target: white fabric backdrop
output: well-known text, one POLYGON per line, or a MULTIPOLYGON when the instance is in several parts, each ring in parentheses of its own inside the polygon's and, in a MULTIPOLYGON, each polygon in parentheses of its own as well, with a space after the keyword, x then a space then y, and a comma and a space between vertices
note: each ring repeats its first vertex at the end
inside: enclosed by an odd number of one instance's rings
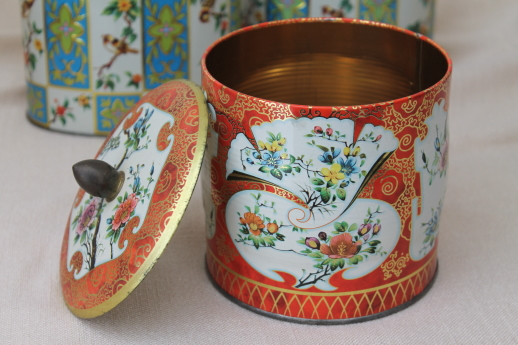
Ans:
POLYGON ((332 344, 518 344, 518 267, 517 260, 518 232, 515 217, 518 213, 518 116, 514 105, 518 97, 518 5, 516 0, 473 0, 439 1, 437 7, 435 39, 452 55, 454 66, 450 111, 451 145, 448 191, 442 215, 439 251, 440 271, 435 285, 423 299, 409 308, 386 318, 359 324, 336 326, 308 326, 278 321, 255 314, 228 301, 211 286, 204 270, 204 236, 200 189, 198 188, 174 239, 148 277, 127 300, 105 316, 89 321, 78 319, 69 312, 62 301, 58 273, 60 245, 69 210, 77 189, 70 166, 78 160, 92 157, 104 139, 49 132, 34 126, 25 119, 25 88, 22 59, 18 1, 1 0, 0 8, 0 344, 138 344, 142 343, 165 344, 245 344, 332 344))

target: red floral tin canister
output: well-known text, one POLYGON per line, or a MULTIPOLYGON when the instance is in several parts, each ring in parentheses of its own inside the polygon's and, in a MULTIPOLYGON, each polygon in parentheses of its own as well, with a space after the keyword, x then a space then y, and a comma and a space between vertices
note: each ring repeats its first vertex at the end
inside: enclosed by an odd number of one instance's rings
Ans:
POLYGON ((215 285, 233 301, 257 312, 294 321, 314 323, 347 323, 383 316, 409 305, 425 293, 436 276, 439 220, 445 191, 448 161, 448 101, 452 63, 446 52, 430 39, 410 31, 385 24, 345 19, 299 19, 261 24, 236 31, 215 42, 206 52, 202 61, 202 83, 212 114, 204 171, 207 246, 206 263, 215 285))

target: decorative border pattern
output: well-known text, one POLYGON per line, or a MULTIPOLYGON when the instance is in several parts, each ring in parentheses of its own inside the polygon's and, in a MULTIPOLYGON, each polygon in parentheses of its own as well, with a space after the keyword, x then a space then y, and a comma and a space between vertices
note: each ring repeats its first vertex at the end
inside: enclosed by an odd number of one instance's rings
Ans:
POLYGON ((214 281, 225 291, 235 298, 253 307, 276 314, 297 318, 319 320, 329 320, 357 318, 376 314, 391 309, 411 300, 422 292, 434 278, 437 266, 437 259, 435 254, 431 257, 417 270, 399 280, 395 281, 370 289, 338 293, 298 291, 284 289, 258 282, 237 273, 222 263, 210 249, 206 257, 207 267, 214 281))
POLYGON ((85 89, 90 87, 89 63, 88 34, 87 13, 85 0, 45 0, 45 9, 46 13, 45 20, 47 37, 49 82, 52 85, 85 89))
POLYGON ((97 110, 96 123, 96 130, 100 133, 108 134, 140 99, 140 94, 134 95, 98 95, 95 97, 97 110))
POLYGON ((189 65, 188 18, 188 0, 176 0, 169 2, 150 0, 145 0, 143 6, 144 57, 145 61, 144 67, 145 79, 144 84, 146 89, 152 89, 171 79, 180 79, 188 77, 189 65))
POLYGON ((307 17, 309 13, 309 6, 308 1, 304 0, 272 0, 268 2, 266 10, 267 11, 266 16, 267 21, 273 21, 277 20, 286 19, 300 18, 307 17))
POLYGON ((27 85, 27 90, 28 108, 27 113, 30 119, 35 122, 42 125, 46 125, 48 121, 47 111, 46 92, 45 88, 43 88, 28 82, 27 85))

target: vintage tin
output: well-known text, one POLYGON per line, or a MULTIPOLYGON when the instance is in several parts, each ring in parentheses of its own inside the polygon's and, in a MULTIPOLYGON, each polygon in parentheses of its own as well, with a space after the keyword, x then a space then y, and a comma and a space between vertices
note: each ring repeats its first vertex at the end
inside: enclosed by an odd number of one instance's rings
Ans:
POLYGON ((73 170, 79 183, 93 195, 78 191, 63 238, 60 269, 64 299, 73 314, 87 318, 99 316, 116 306, 142 281, 176 230, 196 182, 204 154, 205 168, 202 175, 207 237, 206 264, 213 283, 229 299, 256 312, 290 321, 319 324, 357 322, 386 315, 412 304, 428 290, 436 275, 439 220, 445 191, 448 156, 448 104, 452 61, 440 47, 424 36, 386 24, 348 19, 308 19, 269 22, 239 30, 218 40, 207 50, 202 59, 202 91, 191 82, 178 80, 164 84, 140 99, 106 140, 94 162, 78 163, 73 170), (109 184, 98 176, 108 176, 109 184))
POLYGON ((311 0, 269 0, 265 1, 247 0, 242 3, 243 9, 243 20, 247 25, 268 21, 308 17, 325 17, 354 18, 381 22, 405 28, 431 37, 433 33, 435 6, 435 0, 311 0))
POLYGON ((293 321, 323 324, 355 322, 397 311, 420 297, 433 280, 437 270, 437 231, 445 190, 449 143, 447 122, 451 61, 442 49, 426 37, 390 25, 354 20, 303 19, 269 23, 239 30, 219 40, 205 52, 203 63, 203 88, 216 114, 208 144, 203 182, 209 184, 205 192, 207 223, 207 267, 214 282, 230 299, 257 312, 293 321))
POLYGON ((104 1, 82 0, 21 0, 23 35, 23 47, 27 86, 27 115, 30 121, 40 126, 54 130, 73 133, 107 135, 143 94, 169 80, 186 77, 200 83, 200 63, 201 55, 211 42, 230 31, 240 27, 239 2, 232 0, 116 0, 104 1))

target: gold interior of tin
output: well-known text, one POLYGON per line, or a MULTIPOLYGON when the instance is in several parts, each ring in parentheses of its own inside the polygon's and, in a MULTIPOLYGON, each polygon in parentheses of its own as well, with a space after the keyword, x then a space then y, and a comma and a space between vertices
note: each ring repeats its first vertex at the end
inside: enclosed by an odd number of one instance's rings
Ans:
POLYGON ((444 55, 434 46, 414 36, 398 31, 375 26, 340 22, 325 21, 323 22, 302 22, 271 26, 249 31, 244 31, 221 42, 210 51, 206 59, 206 65, 209 72, 216 80, 237 91, 260 98, 286 103, 319 106, 342 106, 367 104, 388 101, 407 96, 428 88, 438 82, 447 72, 448 64, 444 55))

